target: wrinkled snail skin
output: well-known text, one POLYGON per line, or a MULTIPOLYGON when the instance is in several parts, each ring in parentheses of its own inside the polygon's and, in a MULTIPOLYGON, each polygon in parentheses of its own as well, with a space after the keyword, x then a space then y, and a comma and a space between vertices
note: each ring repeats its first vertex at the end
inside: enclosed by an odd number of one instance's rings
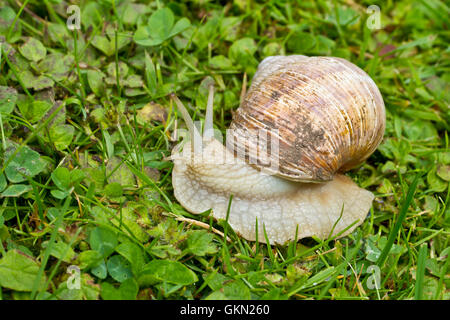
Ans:
POLYGON ((239 159, 224 164, 221 155, 228 151, 219 141, 209 140, 200 155, 191 154, 191 146, 186 144, 182 152, 193 157, 173 153, 174 165, 172 175, 172 182, 175 196, 181 205, 191 213, 200 214, 212 208, 212 215, 217 219, 226 219, 230 196, 233 195, 228 222, 235 231, 246 239, 252 241, 256 239, 256 221, 258 221, 258 241, 265 243, 264 228, 270 243, 282 244, 289 240, 298 239, 311 236, 316 236, 323 239, 339 233, 354 224, 340 236, 344 236, 353 231, 355 227, 362 223, 372 204, 373 194, 359 187, 347 177, 339 174, 331 181, 319 184, 293 182, 273 175, 269 175, 256 169, 239 159))
MULTIPOLYGON (((234 147, 248 155, 253 149, 247 145, 255 141, 250 135, 260 128, 271 126, 278 130, 279 146, 279 170, 274 171, 272 167, 259 167, 232 148, 228 148, 212 137, 212 89, 209 96, 203 135, 196 129, 187 111, 178 98, 174 98, 195 143, 186 143, 182 150, 175 148, 172 153, 173 167, 172 182, 176 199, 189 212, 199 214, 211 209, 211 215, 217 219, 226 219, 231 195, 233 196, 229 210, 228 222, 235 231, 246 239, 266 242, 264 232, 270 243, 282 244, 290 240, 313 236, 323 239, 335 235, 345 236, 363 222, 369 211, 374 197, 372 193, 359 187, 349 178, 339 173, 362 162, 376 149, 383 135, 385 118, 383 101, 379 92, 372 80, 361 70, 345 60, 336 58, 294 56, 267 58, 260 64, 247 94, 231 124, 234 144, 241 141, 242 145, 234 147), (293 151, 282 149, 294 146, 293 151), (291 154, 299 151, 297 158, 291 154), (341 84, 333 83, 338 78, 341 84), (328 87, 316 84, 326 83, 328 87), (371 97, 361 97, 362 93, 371 97), (309 94, 315 97, 303 97, 309 94)), ((261 150, 249 157, 262 154, 261 150)))

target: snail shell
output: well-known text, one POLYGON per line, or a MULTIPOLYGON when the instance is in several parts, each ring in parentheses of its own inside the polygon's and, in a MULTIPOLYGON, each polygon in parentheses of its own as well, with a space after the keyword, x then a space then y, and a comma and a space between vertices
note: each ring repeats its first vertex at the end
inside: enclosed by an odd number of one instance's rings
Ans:
POLYGON ((309 57, 298 55, 291 56, 274 56, 264 59, 260 64, 248 92, 234 116, 227 139, 227 147, 265 171, 290 180, 306 182, 319 182, 332 180, 336 172, 346 171, 360 164, 372 154, 382 140, 385 127, 385 110, 382 97, 375 83, 365 72, 353 64, 343 59, 334 57, 309 57), (271 152, 269 145, 275 138, 278 142, 278 152, 271 152), (267 136, 259 134, 266 131, 267 136), (263 144, 261 139, 267 139, 263 144))

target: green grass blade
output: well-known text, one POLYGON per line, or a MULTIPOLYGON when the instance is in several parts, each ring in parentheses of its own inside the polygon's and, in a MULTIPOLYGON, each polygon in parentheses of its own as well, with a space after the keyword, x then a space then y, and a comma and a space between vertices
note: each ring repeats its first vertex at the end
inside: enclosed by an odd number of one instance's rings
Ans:
POLYGON ((417 185, 422 174, 420 171, 416 176, 409 188, 407 195, 404 201, 398 218, 394 226, 389 235, 388 241, 387 242, 377 261, 377 264, 380 268, 384 264, 397 236, 399 231, 406 216, 407 211, 413 198, 417 185))
POLYGON ((428 253, 427 244, 425 243, 426 244, 422 244, 419 250, 419 254, 418 259, 416 271, 415 298, 414 296, 415 300, 422 300, 423 298, 424 274, 425 276, 425 264, 428 253))
POLYGON ((56 236, 62 224, 64 215, 67 211, 71 201, 71 197, 69 195, 65 201, 63 206, 60 210, 60 212, 57 218, 49 241, 42 260, 41 265, 39 269, 33 285, 33 289, 31 293, 31 299, 35 299, 37 293, 38 287, 42 277, 50 255, 51 250, 56 240, 56 236))

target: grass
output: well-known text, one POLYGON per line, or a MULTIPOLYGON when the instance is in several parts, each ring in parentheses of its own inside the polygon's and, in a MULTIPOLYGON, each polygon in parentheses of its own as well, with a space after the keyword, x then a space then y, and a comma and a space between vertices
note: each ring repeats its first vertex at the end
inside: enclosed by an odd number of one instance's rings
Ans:
POLYGON ((0 0, 0 96, 1 136, 0 205, 0 299, 354 299, 358 300, 449 299, 449 182, 450 158, 448 128, 450 118, 448 6, 442 1, 329 1, 210 2, 204 1, 169 2, 157 1, 80 1, 79 29, 75 10, 67 14, 67 1, 31 1, 0 0), (279 54, 326 55, 344 57, 364 69, 374 79, 384 98, 387 115, 386 133, 379 149, 363 164, 347 174, 362 187, 377 195, 367 220, 349 236, 324 240, 308 238, 278 246, 244 240, 224 221, 213 221, 208 212, 194 216, 182 208, 174 198, 171 177, 172 164, 167 158, 176 142, 172 134, 184 125, 169 95, 174 92, 187 104, 194 120, 204 121, 209 84, 214 83, 216 90, 214 116, 217 129, 224 133, 239 102, 242 87, 264 57, 279 54))

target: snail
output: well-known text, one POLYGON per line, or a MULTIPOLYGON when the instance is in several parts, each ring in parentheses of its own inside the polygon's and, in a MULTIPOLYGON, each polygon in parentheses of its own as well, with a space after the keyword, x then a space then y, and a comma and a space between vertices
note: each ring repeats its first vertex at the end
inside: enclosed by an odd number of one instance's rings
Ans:
POLYGON ((197 214, 210 210, 215 219, 226 219, 234 230, 247 240, 282 244, 288 241, 314 236, 321 239, 333 236, 345 237, 362 223, 370 210, 374 196, 370 191, 361 188, 343 173, 365 161, 376 149, 383 138, 385 126, 385 111, 383 99, 375 83, 362 69, 344 59, 333 57, 311 57, 294 55, 267 57, 259 64, 250 87, 234 115, 227 134, 225 146, 213 135, 213 87, 209 92, 203 132, 195 126, 186 108, 173 93, 172 96, 189 130, 191 141, 173 149, 171 157, 173 163, 172 182, 176 199, 189 212, 197 214))

